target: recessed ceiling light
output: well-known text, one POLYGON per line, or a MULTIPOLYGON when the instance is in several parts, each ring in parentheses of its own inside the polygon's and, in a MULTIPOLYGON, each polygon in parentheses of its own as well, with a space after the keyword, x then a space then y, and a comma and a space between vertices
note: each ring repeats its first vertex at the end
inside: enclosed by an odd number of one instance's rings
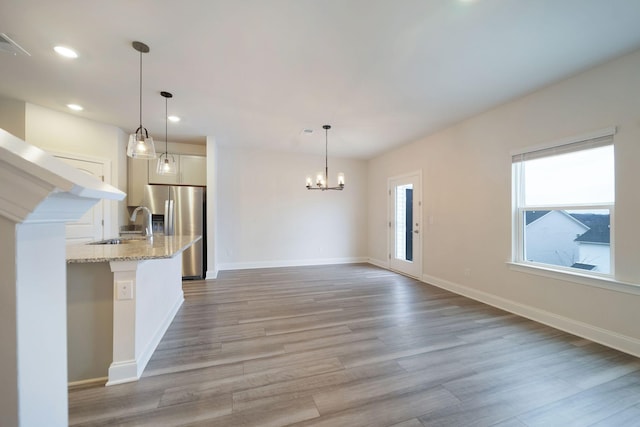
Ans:
POLYGON ((176 116, 172 116, 174 115, 167 117, 169 121, 174 122, 178 122, 182 119, 180 117, 176 116))
POLYGON ((78 54, 73 50, 67 47, 61 46, 55 46, 54 48, 55 52, 62 56, 73 59, 78 58, 78 54))
POLYGON ((301 131, 301 133, 304 135, 308 135, 313 133, 313 129, 307 128, 306 128, 301 131))
POLYGON ((67 107, 71 109, 71 110, 78 111, 82 111, 84 108, 81 106, 77 104, 67 104, 67 107))

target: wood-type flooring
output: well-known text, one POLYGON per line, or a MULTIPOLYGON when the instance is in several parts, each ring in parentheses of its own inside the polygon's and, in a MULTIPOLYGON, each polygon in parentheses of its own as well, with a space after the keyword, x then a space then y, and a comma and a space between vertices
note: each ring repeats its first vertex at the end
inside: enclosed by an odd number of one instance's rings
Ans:
POLYGON ((640 426, 640 359, 397 274, 366 264, 223 271, 217 280, 184 282, 185 302, 155 352, 140 381, 111 387, 95 386, 69 391, 70 425, 77 426, 288 426, 384 426, 407 427, 442 426, 640 426))

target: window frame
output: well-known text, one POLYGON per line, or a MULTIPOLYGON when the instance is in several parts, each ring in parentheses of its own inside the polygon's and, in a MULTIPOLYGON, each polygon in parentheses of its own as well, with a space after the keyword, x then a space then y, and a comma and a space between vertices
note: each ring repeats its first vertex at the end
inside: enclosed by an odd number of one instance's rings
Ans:
MULTIPOLYGON (((611 145, 615 152, 614 136, 616 132, 616 127, 610 127, 586 134, 561 140, 546 144, 526 148, 511 152, 512 166, 512 250, 511 263, 517 266, 526 266, 561 272, 573 275, 607 279, 613 279, 615 275, 615 196, 613 203, 575 204, 554 204, 534 206, 525 205, 525 186, 522 167, 526 161, 523 157, 528 153, 547 151, 554 151, 572 145, 584 144, 583 148, 572 150, 577 152, 591 148, 588 144, 590 140, 609 137, 612 141, 601 146, 611 145), (596 272, 563 266, 526 260, 525 215, 526 211, 543 210, 556 211, 575 210, 596 210, 609 210, 610 230, 610 241, 609 245, 610 257, 610 266, 609 273, 596 272), (515 160, 520 156, 520 160, 515 160)), ((557 154, 552 153, 545 157, 550 157, 557 154)))

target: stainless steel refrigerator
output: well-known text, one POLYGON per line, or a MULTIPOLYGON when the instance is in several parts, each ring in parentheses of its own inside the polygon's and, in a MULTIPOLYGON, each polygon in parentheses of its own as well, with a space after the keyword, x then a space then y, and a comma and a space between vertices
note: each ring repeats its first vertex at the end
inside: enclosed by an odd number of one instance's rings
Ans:
POLYGON ((202 187, 156 185, 146 185, 143 204, 150 209, 153 216, 154 232, 160 232, 169 235, 201 235, 202 239, 183 252, 183 259, 182 274, 184 279, 199 279, 205 277, 206 263, 206 190, 202 187))

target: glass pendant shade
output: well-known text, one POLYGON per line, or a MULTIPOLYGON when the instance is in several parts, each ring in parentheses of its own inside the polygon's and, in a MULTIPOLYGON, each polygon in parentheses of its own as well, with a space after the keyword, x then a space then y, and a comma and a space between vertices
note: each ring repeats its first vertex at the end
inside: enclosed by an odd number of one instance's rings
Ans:
POLYGON ((177 167, 174 155, 168 155, 168 99, 174 96, 170 93, 162 90, 161 94, 165 99, 165 152, 160 155, 158 159, 156 171, 157 175, 177 175, 177 167))
POLYGON ((129 140, 127 147, 127 156, 137 159, 152 159, 156 158, 156 153, 153 138, 147 135, 143 135, 141 130, 135 133, 130 135, 129 140))
POLYGON ((127 147, 127 156, 136 159, 154 159, 157 157, 153 138, 149 136, 147 129, 143 127, 142 122, 142 54, 150 51, 149 47, 142 42, 134 41, 132 44, 133 48, 140 53, 140 83, 139 87, 140 91, 139 98, 139 108, 140 124, 136 131, 130 135, 127 147))
POLYGON ((174 156, 170 155, 166 153, 162 153, 158 159, 156 172, 160 175, 177 175, 177 169, 176 162, 174 156))

